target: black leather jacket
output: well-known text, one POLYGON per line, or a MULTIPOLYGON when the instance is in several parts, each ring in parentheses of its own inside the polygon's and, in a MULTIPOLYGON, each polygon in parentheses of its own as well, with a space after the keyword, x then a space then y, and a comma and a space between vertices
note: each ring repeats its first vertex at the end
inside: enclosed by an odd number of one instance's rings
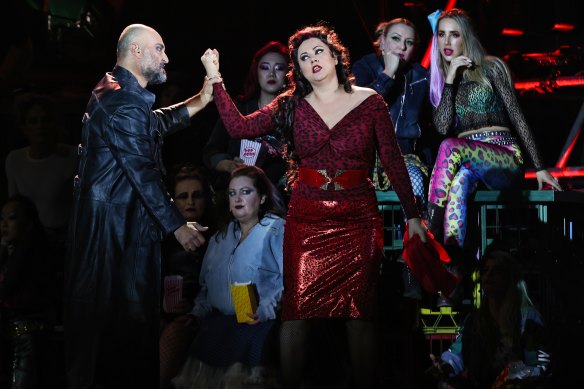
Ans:
MULTIPOLYGON (((129 71, 121 67, 115 67, 111 73, 107 73, 94 89, 83 119, 82 142, 79 147, 80 153, 79 171, 75 181, 75 201, 70 230, 70 250, 65 271, 66 282, 65 289, 64 323, 67 337, 67 355, 70 387, 85 387, 100 378, 96 366, 112 364, 113 352, 123 352, 129 360, 135 357, 130 354, 136 352, 136 360, 143 364, 151 357, 139 354, 157 344, 161 267, 161 240, 186 222, 176 208, 164 185, 160 152, 164 135, 188 126, 190 121, 186 107, 181 104, 152 112, 155 95, 142 87, 129 71), (141 331, 130 331, 132 327, 141 331)), ((131 366, 124 366, 129 374, 133 374, 131 366)))

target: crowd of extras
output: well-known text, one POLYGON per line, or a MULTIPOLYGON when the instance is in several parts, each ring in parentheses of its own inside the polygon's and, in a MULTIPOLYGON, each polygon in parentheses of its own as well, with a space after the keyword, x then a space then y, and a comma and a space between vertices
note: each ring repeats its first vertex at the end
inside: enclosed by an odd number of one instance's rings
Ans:
POLYGON ((551 353, 544 319, 529 296, 520 261, 502 244, 494 244, 477 258, 467 217, 470 198, 477 188, 508 190, 521 189, 526 167, 535 167, 538 190, 562 190, 558 180, 547 171, 517 96, 507 63, 486 53, 465 10, 455 9, 430 15, 432 52, 430 68, 419 65, 420 48, 425 46, 411 20, 398 18, 378 24, 371 53, 350 63, 348 49, 334 30, 323 23, 301 27, 286 42, 270 41, 253 53, 246 77, 238 82, 221 76, 221 64, 237 60, 219 47, 201 52, 202 86, 194 95, 191 76, 164 71, 168 58, 162 37, 153 28, 136 23, 123 30, 116 48, 117 62, 91 92, 84 112, 79 112, 79 127, 67 126, 62 104, 50 93, 24 89, 8 96, 11 109, 2 116, 4 177, 0 221, 0 386, 12 389, 55 388, 162 388, 468 388, 545 387, 551 381, 551 353), (460 312, 457 334, 443 350, 429 354, 417 313, 422 306, 438 312, 444 306, 460 312), (409 251, 384 250, 384 225, 376 195, 395 190, 401 206, 396 223, 408 238, 409 251), (255 304, 241 317, 236 314, 231 288, 244 283, 255 304), (421 248, 432 243, 443 247, 451 260, 444 263, 421 248), (479 284, 480 303, 461 306, 479 284))

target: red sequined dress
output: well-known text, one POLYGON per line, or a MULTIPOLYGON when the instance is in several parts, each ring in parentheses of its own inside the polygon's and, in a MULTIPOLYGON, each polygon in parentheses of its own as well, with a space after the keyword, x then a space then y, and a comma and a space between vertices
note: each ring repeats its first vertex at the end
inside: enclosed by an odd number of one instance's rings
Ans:
MULTIPOLYGON (((286 221, 284 244, 284 293, 282 303, 282 320, 293 320, 313 318, 335 318, 372 319, 375 314, 377 287, 383 247, 383 228, 373 184, 368 180, 357 186, 342 190, 325 190, 297 181, 291 196, 286 221)), ((395 137, 395 133, 385 101, 379 94, 372 94, 348 113, 330 129, 308 102, 302 99, 296 107, 293 132, 295 151, 300 159, 299 167, 321 170, 325 169, 331 178, 340 170, 370 170, 375 162, 376 149, 378 149, 382 163, 399 197, 407 218, 419 217, 406 168, 395 137)), ((214 85, 214 101, 230 135, 235 138, 250 138, 273 132, 276 128, 272 110, 276 108, 276 101, 249 115, 241 116, 221 83, 214 85)))

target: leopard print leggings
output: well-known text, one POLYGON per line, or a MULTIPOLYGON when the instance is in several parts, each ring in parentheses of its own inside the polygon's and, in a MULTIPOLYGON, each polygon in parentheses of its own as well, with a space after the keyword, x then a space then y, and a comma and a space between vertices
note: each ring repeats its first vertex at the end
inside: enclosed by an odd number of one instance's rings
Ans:
POLYGON ((518 187, 522 181, 524 173, 524 163, 521 151, 515 139, 507 132, 486 132, 472 135, 471 139, 465 138, 448 138, 441 142, 438 152, 435 165, 430 180, 428 202, 433 203, 445 208, 444 222, 444 243, 456 243, 459 247, 463 246, 467 228, 467 202, 469 197, 476 189, 479 181, 483 182, 489 189, 502 190, 518 187))

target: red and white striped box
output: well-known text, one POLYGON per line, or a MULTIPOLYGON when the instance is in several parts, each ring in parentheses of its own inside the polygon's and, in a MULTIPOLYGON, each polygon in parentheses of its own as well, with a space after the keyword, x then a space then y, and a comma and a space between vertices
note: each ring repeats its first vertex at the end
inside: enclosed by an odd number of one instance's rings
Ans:
POLYGON ((170 275, 164 277, 164 290, 163 307, 164 311, 169 313, 176 312, 176 307, 179 302, 182 298, 183 277, 180 275, 170 275))

